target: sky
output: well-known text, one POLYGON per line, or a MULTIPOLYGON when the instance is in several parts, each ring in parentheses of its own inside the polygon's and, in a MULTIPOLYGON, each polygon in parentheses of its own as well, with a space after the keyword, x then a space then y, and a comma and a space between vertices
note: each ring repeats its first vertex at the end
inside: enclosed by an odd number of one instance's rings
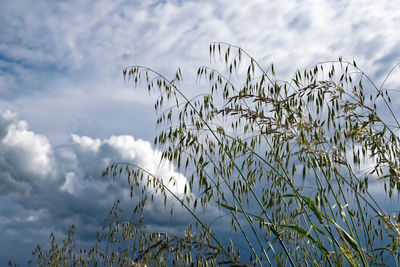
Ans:
MULTIPOLYGON (((222 0, 202 1, 133 1, 112 0, 100 1, 0 0, 0 233, 0 265, 6 264, 10 258, 22 264, 31 258, 31 252, 35 245, 48 243, 50 231, 63 238, 72 223, 81 231, 79 238, 84 242, 93 241, 114 201, 120 199, 127 205, 132 202, 126 182, 121 180, 113 181, 99 179, 101 172, 109 163, 120 161, 138 164, 155 173, 172 174, 179 178, 179 192, 187 180, 169 161, 159 166, 160 152, 152 145, 156 132, 154 98, 143 88, 135 88, 123 79, 122 70, 130 65, 142 65, 150 67, 171 78, 179 66, 182 70, 187 92, 197 90, 192 79, 199 66, 209 64, 209 43, 215 41, 221 41, 240 46, 266 67, 273 62, 279 78, 290 79, 295 70, 312 66, 319 62, 336 59, 340 56, 353 60, 375 80, 382 82, 389 70, 400 60, 400 1, 293 1, 261 1, 257 0, 235 1, 222 0)), ((191 221, 182 211, 178 225, 172 222, 168 212, 164 214, 157 200, 147 211, 152 225, 174 228, 191 221)), ((394 87, 399 85, 398 70, 387 83, 394 87)))

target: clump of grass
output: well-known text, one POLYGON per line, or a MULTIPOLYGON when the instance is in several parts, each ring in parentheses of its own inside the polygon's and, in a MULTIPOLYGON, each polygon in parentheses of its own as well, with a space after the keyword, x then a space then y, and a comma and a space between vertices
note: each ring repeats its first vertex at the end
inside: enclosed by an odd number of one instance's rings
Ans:
MULTIPOLYGON (((71 227, 65 240, 60 244, 57 243, 53 234, 50 235, 51 240, 50 249, 47 250, 38 245, 33 251, 33 260, 29 263, 39 266, 155 266, 164 266, 168 265, 179 266, 187 266, 193 264, 197 266, 211 266, 228 264, 238 266, 245 266, 237 260, 233 261, 224 256, 227 254, 219 248, 213 245, 207 237, 209 235, 197 235, 192 233, 190 224, 182 237, 165 232, 147 232, 141 217, 133 223, 133 219, 128 220, 124 220, 120 218, 122 211, 118 200, 114 205, 105 221, 103 232, 98 234, 96 243, 93 247, 86 249, 79 248, 75 238, 75 226, 71 227)), ((9 266, 15 266, 17 265, 9 261, 9 266)))
POLYGON ((162 159, 171 161, 189 178, 183 194, 179 195, 164 183, 165 179, 153 175, 140 167, 125 163, 111 164, 102 175, 116 177, 126 174, 133 196, 135 188, 141 188, 142 200, 133 210, 139 218, 147 202, 157 196, 178 201, 196 221, 181 237, 162 233, 150 233, 130 224, 112 223, 110 243, 129 241, 117 250, 110 250, 104 256, 109 262, 117 254, 130 259, 124 263, 201 265, 214 264, 240 265, 244 262, 251 265, 294 266, 334 266, 338 265, 365 266, 392 264, 399 265, 399 218, 382 208, 375 196, 370 193, 370 184, 380 181, 385 189, 384 195, 391 198, 400 190, 400 152, 399 123, 385 84, 394 67, 381 85, 377 85, 357 64, 340 57, 337 61, 320 63, 309 70, 297 71, 290 81, 282 81, 277 78, 273 64, 263 69, 256 60, 239 47, 223 43, 211 43, 210 48, 210 59, 221 59, 225 68, 203 66, 198 69, 197 78, 199 82, 206 81, 211 91, 190 98, 182 87, 182 73, 179 68, 173 79, 168 79, 158 72, 143 66, 132 66, 123 71, 124 77, 138 86, 146 86, 150 92, 160 94, 154 106, 160 115, 157 122, 162 128, 154 143, 163 151, 162 159), (227 242, 213 226, 200 216, 196 209, 205 209, 216 204, 223 214, 231 219, 231 228, 240 235, 250 258, 240 258, 239 244, 227 242), (117 239, 114 233, 122 233, 117 239))

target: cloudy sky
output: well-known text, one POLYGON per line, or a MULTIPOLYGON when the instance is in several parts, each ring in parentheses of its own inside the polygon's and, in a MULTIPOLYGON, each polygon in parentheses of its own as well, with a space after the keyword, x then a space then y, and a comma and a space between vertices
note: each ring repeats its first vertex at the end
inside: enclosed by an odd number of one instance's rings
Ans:
MULTIPOLYGON (((192 77, 198 66, 209 64, 208 46, 211 41, 221 41, 239 45, 256 58, 264 66, 274 63, 281 79, 288 79, 295 70, 302 69, 322 61, 337 59, 340 55, 355 61, 375 80, 382 81, 385 75, 400 59, 400 1, 260 1, 256 0, 236 1, 221 0, 203 1, 155 1, 151 0, 133 1, 112 0, 102 1, 46 1, 2 0, 0 4, 0 233, 0 265, 4 265, 10 257, 22 263, 30 258, 31 251, 37 243, 46 244, 51 230, 61 237, 73 223, 87 235, 80 237, 89 242, 94 236, 115 199, 130 199, 125 181, 100 181, 99 176, 104 166, 115 161, 127 161, 139 164, 156 173, 174 173, 174 167, 169 162, 159 168, 159 153, 152 145, 156 130, 152 99, 144 89, 135 89, 123 80, 122 68, 132 65, 146 65, 170 76, 181 66, 184 77, 192 77)), ((154 219, 154 224, 168 225, 171 219, 166 215, 154 219)), ((185 176, 175 173, 179 177, 181 185, 185 183, 185 176)), ((186 90, 194 90, 190 78, 186 90)), ((398 85, 395 77, 391 82, 398 85)))

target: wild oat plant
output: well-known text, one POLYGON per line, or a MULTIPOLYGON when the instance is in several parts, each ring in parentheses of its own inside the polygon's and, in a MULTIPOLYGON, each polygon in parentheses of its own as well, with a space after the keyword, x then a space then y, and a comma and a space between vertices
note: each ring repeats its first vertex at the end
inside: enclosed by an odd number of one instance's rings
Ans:
POLYGON ((174 182, 174 177, 157 177, 143 168, 126 163, 114 163, 103 172, 103 176, 116 178, 127 177, 132 195, 139 194, 142 200, 134 209, 135 220, 119 220, 119 202, 112 209, 105 232, 99 235, 97 244, 88 251, 75 248, 72 229, 62 246, 52 242, 50 251, 44 252, 38 247, 34 252, 34 262, 41 266, 98 265, 137 266, 190 265, 203 266, 218 265, 241 266, 247 265, 286 266, 372 266, 399 265, 399 214, 381 207, 382 198, 396 198, 400 187, 400 125, 385 84, 399 66, 395 66, 379 86, 355 63, 340 57, 337 61, 323 62, 308 70, 296 72, 290 81, 279 80, 272 65, 265 69, 251 56, 239 47, 224 43, 211 43, 210 58, 212 65, 199 67, 197 74, 197 83, 210 87, 208 93, 191 96, 183 90, 182 73, 180 68, 172 80, 145 66, 132 66, 123 71, 124 79, 159 95, 154 107, 159 113, 160 134, 155 138, 155 144, 162 152, 162 159, 174 162, 177 169, 186 175, 188 181, 183 194, 177 194, 164 181, 174 182), (167 205, 168 199, 180 203, 194 221, 181 236, 147 230, 142 220, 143 210, 147 202, 161 195, 164 199, 165 207, 173 212, 172 206, 167 205), (200 211, 216 205, 224 218, 231 222, 231 228, 242 240, 239 244, 225 238, 200 211), (380 194, 372 194, 369 188, 384 188, 380 194))

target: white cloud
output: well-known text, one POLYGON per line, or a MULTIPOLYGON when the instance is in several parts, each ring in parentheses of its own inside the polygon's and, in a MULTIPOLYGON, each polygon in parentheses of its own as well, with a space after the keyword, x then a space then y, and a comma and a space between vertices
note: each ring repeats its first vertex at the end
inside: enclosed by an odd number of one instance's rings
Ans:
POLYGON ((140 167, 157 176, 163 177, 165 184, 169 183, 169 178, 173 176, 176 180, 176 185, 169 184, 169 186, 178 193, 183 193, 183 188, 187 182, 185 177, 175 170, 174 165, 167 160, 161 161, 161 152, 152 148, 149 142, 127 135, 115 136, 102 140, 85 136, 71 135, 72 143, 64 146, 54 152, 50 143, 46 137, 29 130, 27 122, 17 119, 17 115, 7 111, 0 118, 0 132, 4 132, 0 140, 0 146, 1 150, 0 157, 1 168, 4 173, 8 173, 8 178, 23 183, 43 185, 49 183, 49 179, 56 179, 60 189, 71 194, 83 194, 84 189, 93 186, 93 184, 100 183, 100 174, 108 165, 114 162, 125 163, 130 163, 140 167))
POLYGON ((17 167, 22 171, 40 178, 48 178, 54 168, 53 163, 52 152, 50 144, 46 137, 40 135, 28 130, 28 124, 24 121, 18 121, 8 127, 8 134, 1 140, 3 149, 7 152, 7 157, 13 157, 21 159, 21 164, 17 167))
POLYGON ((9 111, 6 111, 0 115, 0 193, 11 193, 17 195, 21 193, 25 196, 31 194, 38 187, 43 188, 48 184, 56 181, 57 170, 51 146, 48 140, 45 136, 29 131, 27 122, 22 120, 18 120, 16 115, 9 111))
MULTIPOLYGON (((176 171, 174 165, 167 160, 161 161, 161 152, 153 149, 150 143, 141 139, 135 140, 134 137, 126 135, 122 136, 111 136, 110 138, 102 140, 92 138, 85 136, 78 136, 73 134, 72 138, 76 146, 78 159, 81 164, 81 168, 88 169, 99 174, 103 170, 109 165, 114 162, 123 163, 129 163, 140 167, 152 174, 163 178, 166 185, 173 191, 179 194, 183 193, 184 187, 187 182, 185 177, 176 171), (175 185, 168 180, 172 177, 175 177, 175 185)), ((70 178, 71 183, 77 180, 70 178)))
POLYGON ((77 178, 75 173, 73 172, 69 172, 65 174, 65 181, 63 185, 62 185, 60 189, 63 191, 65 191, 71 194, 77 194, 79 189, 78 187, 79 183, 79 181, 77 178))
POLYGON ((81 137, 77 135, 73 134, 71 136, 73 141, 78 144, 82 150, 86 152, 87 151, 94 153, 98 152, 101 142, 99 139, 93 139, 89 137, 85 136, 81 137))

